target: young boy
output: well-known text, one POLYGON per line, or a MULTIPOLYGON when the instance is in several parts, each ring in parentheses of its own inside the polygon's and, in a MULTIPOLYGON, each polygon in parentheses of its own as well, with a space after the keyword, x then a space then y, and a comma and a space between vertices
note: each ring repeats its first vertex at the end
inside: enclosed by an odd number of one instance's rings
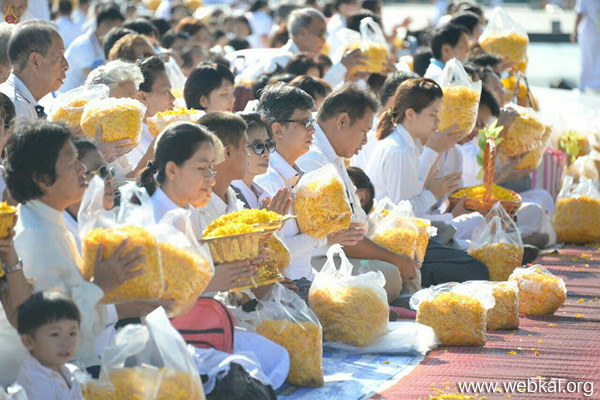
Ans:
POLYGON ((74 302, 64 293, 57 291, 36 292, 18 308, 18 332, 21 337, 22 342, 29 352, 20 368, 17 381, 25 390, 29 400, 83 400, 82 392, 73 374, 77 367, 66 363, 74 358, 78 348, 80 321, 80 313, 74 302))

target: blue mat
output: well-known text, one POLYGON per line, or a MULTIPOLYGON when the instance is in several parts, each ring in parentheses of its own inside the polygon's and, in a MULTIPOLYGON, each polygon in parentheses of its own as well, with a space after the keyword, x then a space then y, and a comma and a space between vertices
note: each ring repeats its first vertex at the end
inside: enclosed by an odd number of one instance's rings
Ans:
POLYGON ((359 355, 343 353, 335 353, 324 351, 323 356, 323 364, 325 380, 325 386, 318 388, 299 388, 286 384, 277 393, 280 400, 318 399, 337 400, 348 400, 359 399, 377 392, 379 387, 408 368, 413 368, 422 360, 421 356, 368 355, 359 355))

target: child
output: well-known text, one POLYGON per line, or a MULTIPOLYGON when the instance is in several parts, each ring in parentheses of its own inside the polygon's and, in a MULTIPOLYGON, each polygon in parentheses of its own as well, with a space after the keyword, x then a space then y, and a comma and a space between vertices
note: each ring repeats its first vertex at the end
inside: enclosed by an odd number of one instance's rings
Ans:
POLYGON ((77 367, 66 363, 73 359, 78 349, 79 340, 80 314, 76 304, 65 294, 58 291, 37 292, 18 307, 18 331, 22 342, 29 352, 20 368, 17 381, 25 390, 29 400, 67 400, 72 399, 83 400, 82 392, 73 374, 77 367))
POLYGON ((217 63, 202 63, 196 69, 192 71, 187 80, 184 89, 184 97, 187 107, 199 110, 204 110, 207 114, 216 111, 225 111, 232 112, 235 103, 234 88, 234 76, 230 70, 225 66, 217 63))

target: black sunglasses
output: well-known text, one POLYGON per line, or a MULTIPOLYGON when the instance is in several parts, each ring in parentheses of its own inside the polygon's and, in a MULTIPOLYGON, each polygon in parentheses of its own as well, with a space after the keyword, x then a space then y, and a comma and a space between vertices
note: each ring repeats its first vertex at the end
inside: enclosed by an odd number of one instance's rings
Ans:
POLYGON ((93 171, 86 171, 85 175, 91 178, 93 176, 98 176, 104 181, 111 180, 114 176, 114 168, 109 168, 106 166, 105 166, 93 171))
POLYGON ((276 145, 277 145, 276 141, 272 139, 271 139, 266 140, 268 141, 255 143, 247 146, 248 148, 252 148, 255 154, 257 155, 261 155, 265 153, 265 151, 269 151, 267 152, 272 153, 276 150, 276 145))

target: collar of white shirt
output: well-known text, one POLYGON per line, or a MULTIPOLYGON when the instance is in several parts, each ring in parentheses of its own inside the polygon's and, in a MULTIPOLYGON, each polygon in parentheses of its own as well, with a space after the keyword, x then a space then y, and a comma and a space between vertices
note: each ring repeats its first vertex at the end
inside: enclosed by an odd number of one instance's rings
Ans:
MULTIPOLYGON (((11 85, 15 88, 15 92, 19 94, 23 98, 33 107, 37 106, 38 104, 29 90, 22 80, 12 73, 11 73, 8 78, 6 82, 11 85)), ((18 96, 14 96, 15 99, 18 96)))
POLYGON ((39 200, 31 200, 24 204, 20 204, 19 208, 23 207, 28 208, 32 211, 38 216, 45 222, 50 224, 59 225, 65 228, 63 213, 47 205, 39 200))
POLYGON ((164 215, 173 210, 179 208, 178 205, 173 202, 159 186, 154 193, 151 198, 152 203, 154 212, 155 221, 158 222, 162 219, 164 215))
POLYGON ((291 187, 295 186, 301 170, 297 165, 292 166, 276 151, 271 154, 270 161, 270 167, 282 176, 288 186, 291 187))
POLYGON ((343 159, 338 156, 325 134, 321 127, 317 123, 314 129, 316 129, 312 145, 319 149, 327 158, 330 162, 335 164, 340 161, 343 163, 343 159))
POLYGON ((408 131, 404 128, 402 124, 397 124, 392 134, 392 138, 396 140, 397 142, 401 143, 405 143, 409 150, 415 154, 419 155, 422 150, 422 145, 414 140, 408 131))
POLYGON ((298 54, 301 53, 301 52, 296 43, 291 39, 289 39, 287 43, 283 46, 281 48, 282 51, 294 54, 298 54))
POLYGON ((238 210, 237 198, 233 189, 229 187, 226 193, 227 199, 227 203, 220 198, 220 197, 213 193, 207 206, 198 210, 200 211, 207 211, 216 215, 215 219, 222 215, 224 215, 238 210))
POLYGON ((76 396, 68 398, 77 400, 82 398, 79 387, 72 371, 78 369, 73 365, 66 364, 60 367, 61 373, 44 366, 34 357, 29 353, 27 353, 23 363, 19 372, 19 377, 17 383, 25 384, 27 388, 31 384, 35 385, 40 384, 36 389, 40 389, 44 387, 49 383, 47 379, 52 378, 52 386, 57 392, 57 394, 65 395, 70 394, 76 396), (67 381, 70 387, 67 386, 67 381))
POLYGON ((235 180, 230 184, 235 188, 239 190, 250 208, 256 209, 260 208, 260 200, 264 193, 264 189, 255 183, 253 182, 249 188, 243 180, 235 180))

